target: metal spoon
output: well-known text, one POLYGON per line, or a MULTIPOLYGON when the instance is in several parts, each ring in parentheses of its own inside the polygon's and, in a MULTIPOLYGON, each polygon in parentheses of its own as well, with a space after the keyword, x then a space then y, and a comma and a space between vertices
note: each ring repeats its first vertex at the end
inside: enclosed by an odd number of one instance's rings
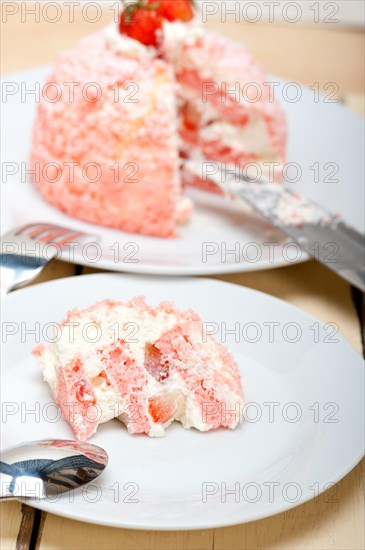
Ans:
POLYGON ((41 499, 50 496, 57 495, 82 486, 97 478, 104 470, 108 462, 108 455, 103 449, 92 444, 69 440, 43 440, 45 441, 30 442, 9 449, 1 453, 0 470, 0 499, 19 498, 23 497, 41 499))

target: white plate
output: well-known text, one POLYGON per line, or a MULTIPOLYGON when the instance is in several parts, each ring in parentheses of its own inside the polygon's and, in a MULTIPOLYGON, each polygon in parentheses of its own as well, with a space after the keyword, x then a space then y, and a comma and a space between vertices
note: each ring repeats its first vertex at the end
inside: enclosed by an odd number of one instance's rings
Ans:
MULTIPOLYGON (((199 275, 238 272, 277 267, 304 260, 308 257, 298 247, 288 246, 286 238, 280 231, 274 230, 261 218, 243 208, 206 193, 190 191, 195 200, 196 210, 189 225, 180 228, 180 237, 169 240, 130 234, 78 221, 62 213, 44 202, 28 179, 23 180, 21 163, 28 162, 32 127, 37 104, 34 95, 24 93, 43 83, 50 68, 45 67, 6 77, 4 82, 11 83, 18 92, 7 98, 3 110, 2 158, 4 163, 13 163, 20 171, 3 181, 3 211, 2 232, 25 222, 42 221, 64 225, 100 236, 100 248, 83 247, 72 255, 66 249, 62 259, 109 270, 166 275, 199 275)), ((363 191, 363 125, 361 120, 340 104, 325 103, 322 96, 316 104, 314 91, 303 87, 301 99, 296 103, 282 102, 288 114, 289 129, 288 162, 295 162, 302 171, 300 181, 290 185, 338 213, 352 225, 364 232, 363 191)), ((279 97, 285 97, 285 82, 275 78, 280 84, 275 90, 279 97)), ((295 178, 296 168, 292 167, 288 172, 288 178, 295 178)), ((293 98, 293 88, 286 93, 293 98)))
POLYGON ((3 406, 2 448, 28 440, 72 437, 72 433, 65 421, 50 422, 55 413, 48 389, 30 353, 33 345, 43 337, 24 333, 26 329, 45 330, 46 324, 63 319, 67 309, 75 306, 84 307, 106 297, 125 300, 143 292, 149 302, 155 304, 162 300, 173 300, 181 308, 193 307, 206 322, 216 323, 217 335, 233 353, 241 369, 247 406, 243 413, 246 419, 236 431, 221 430, 207 433, 185 430, 177 423, 168 429, 165 438, 159 439, 129 435, 122 424, 112 421, 102 426, 90 441, 105 448, 110 456, 110 464, 98 482, 86 490, 63 496, 58 502, 40 502, 33 505, 59 515, 103 525, 143 529, 203 529, 245 522, 276 514, 306 501, 336 482, 354 467, 364 454, 364 372, 361 358, 345 340, 311 316, 273 297, 238 286, 206 279, 147 278, 140 276, 102 274, 59 280, 16 292, 4 299, 3 318, 8 333, 18 331, 4 346, 1 389, 3 406), (240 333, 236 338, 232 333, 223 336, 223 329, 232 330, 236 326, 240 333), (274 337, 270 338, 269 323, 276 323, 274 337), (225 493, 233 489, 237 490, 237 496, 225 493), (263 333, 257 342, 257 331, 263 333), (297 332, 302 334, 295 344, 297 332))

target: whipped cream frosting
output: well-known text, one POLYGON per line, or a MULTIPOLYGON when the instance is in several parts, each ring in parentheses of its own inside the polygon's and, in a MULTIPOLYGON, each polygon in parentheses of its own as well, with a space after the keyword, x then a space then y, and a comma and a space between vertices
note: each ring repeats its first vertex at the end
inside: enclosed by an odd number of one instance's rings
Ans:
POLYGON ((194 19, 188 23, 186 23, 179 21, 170 22, 165 20, 163 26, 163 31, 164 39, 169 43, 175 42, 177 47, 179 47, 184 43, 188 45, 194 45, 199 39, 203 37, 204 33, 204 29, 197 19, 194 19))
MULTIPOLYGON (((112 23, 105 28, 105 34, 110 48, 114 53, 122 55, 125 57, 139 59, 156 56, 158 52, 155 47, 149 47, 134 39, 120 33, 117 23, 112 23)), ((203 36, 204 29, 194 20, 188 24, 178 21, 172 22, 164 21, 162 30, 163 38, 163 42, 167 43, 170 49, 173 44, 176 56, 184 42, 192 46, 197 40, 203 36)))
POLYGON ((249 152, 261 156, 269 156, 274 154, 269 138, 265 122, 259 116, 251 118, 245 126, 241 127, 237 127, 225 121, 215 121, 201 131, 201 137, 207 141, 220 141, 225 145, 236 151, 243 152, 249 152))

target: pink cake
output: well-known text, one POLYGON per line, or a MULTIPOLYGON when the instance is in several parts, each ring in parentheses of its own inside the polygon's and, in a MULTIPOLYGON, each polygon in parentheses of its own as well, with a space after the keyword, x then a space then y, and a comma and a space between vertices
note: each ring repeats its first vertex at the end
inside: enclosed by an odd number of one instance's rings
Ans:
POLYGON ((184 163, 184 159, 207 159, 243 168, 249 163, 257 163, 265 171, 264 162, 285 162, 286 126, 284 114, 279 104, 270 100, 266 76, 244 46, 208 30, 194 20, 186 23, 180 21, 164 22, 159 47, 149 47, 121 33, 115 24, 81 41, 74 50, 61 54, 55 64, 47 82, 58 84, 63 96, 57 101, 41 100, 35 125, 31 159, 32 168, 38 162, 41 169, 36 185, 46 200, 70 215, 94 223, 114 227, 124 231, 170 238, 178 233, 178 223, 189 220, 192 209, 189 199, 182 197, 182 184, 198 185, 214 191, 212 185, 184 163), (69 82, 79 83, 70 94, 69 82))
POLYGON ((96 432, 99 424, 117 417, 126 425, 130 434, 142 433, 157 437, 163 436, 167 427, 176 419, 187 429, 195 428, 201 431, 209 431, 220 427, 235 428, 242 420, 243 397, 240 377, 237 365, 226 349, 211 336, 206 334, 199 316, 191 310, 180 312, 170 303, 162 303, 156 308, 149 307, 140 296, 127 303, 108 301, 101 302, 83 311, 72 310, 60 326, 61 336, 55 343, 39 346, 34 350, 34 354, 43 371, 45 381, 49 384, 53 397, 60 407, 64 417, 73 430, 77 439, 86 440, 96 432))
POLYGON ((105 32, 85 38, 74 50, 61 54, 48 81, 57 82, 62 90, 62 98, 53 104, 44 100, 40 104, 34 133, 31 164, 40 163, 41 168, 53 162, 58 168, 56 174, 42 169, 40 179, 36 184, 46 200, 72 216, 94 223, 111 226, 127 231, 167 237, 173 236, 179 216, 180 187, 178 165, 179 160, 176 142, 176 111, 173 73, 167 64, 157 59, 140 60, 128 59, 114 54, 108 46, 105 32), (70 91, 67 82, 81 83, 74 90, 74 99, 70 101, 70 91), (103 94, 94 101, 85 100, 83 94, 99 93, 103 94), (88 85, 95 81, 100 89, 88 85))

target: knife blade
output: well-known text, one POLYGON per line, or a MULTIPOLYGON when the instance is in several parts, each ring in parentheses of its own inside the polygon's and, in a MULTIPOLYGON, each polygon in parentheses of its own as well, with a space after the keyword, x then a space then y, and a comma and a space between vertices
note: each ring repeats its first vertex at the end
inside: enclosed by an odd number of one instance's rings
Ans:
POLYGON ((249 203, 253 209, 273 225, 278 228, 294 241, 307 253, 356 287, 365 292, 365 236, 340 219, 338 215, 333 214, 312 200, 286 187, 282 183, 270 182, 263 179, 251 178, 240 171, 228 170, 223 163, 201 160, 189 160, 185 162, 187 169, 204 180, 211 180, 229 197, 237 197, 249 203))

